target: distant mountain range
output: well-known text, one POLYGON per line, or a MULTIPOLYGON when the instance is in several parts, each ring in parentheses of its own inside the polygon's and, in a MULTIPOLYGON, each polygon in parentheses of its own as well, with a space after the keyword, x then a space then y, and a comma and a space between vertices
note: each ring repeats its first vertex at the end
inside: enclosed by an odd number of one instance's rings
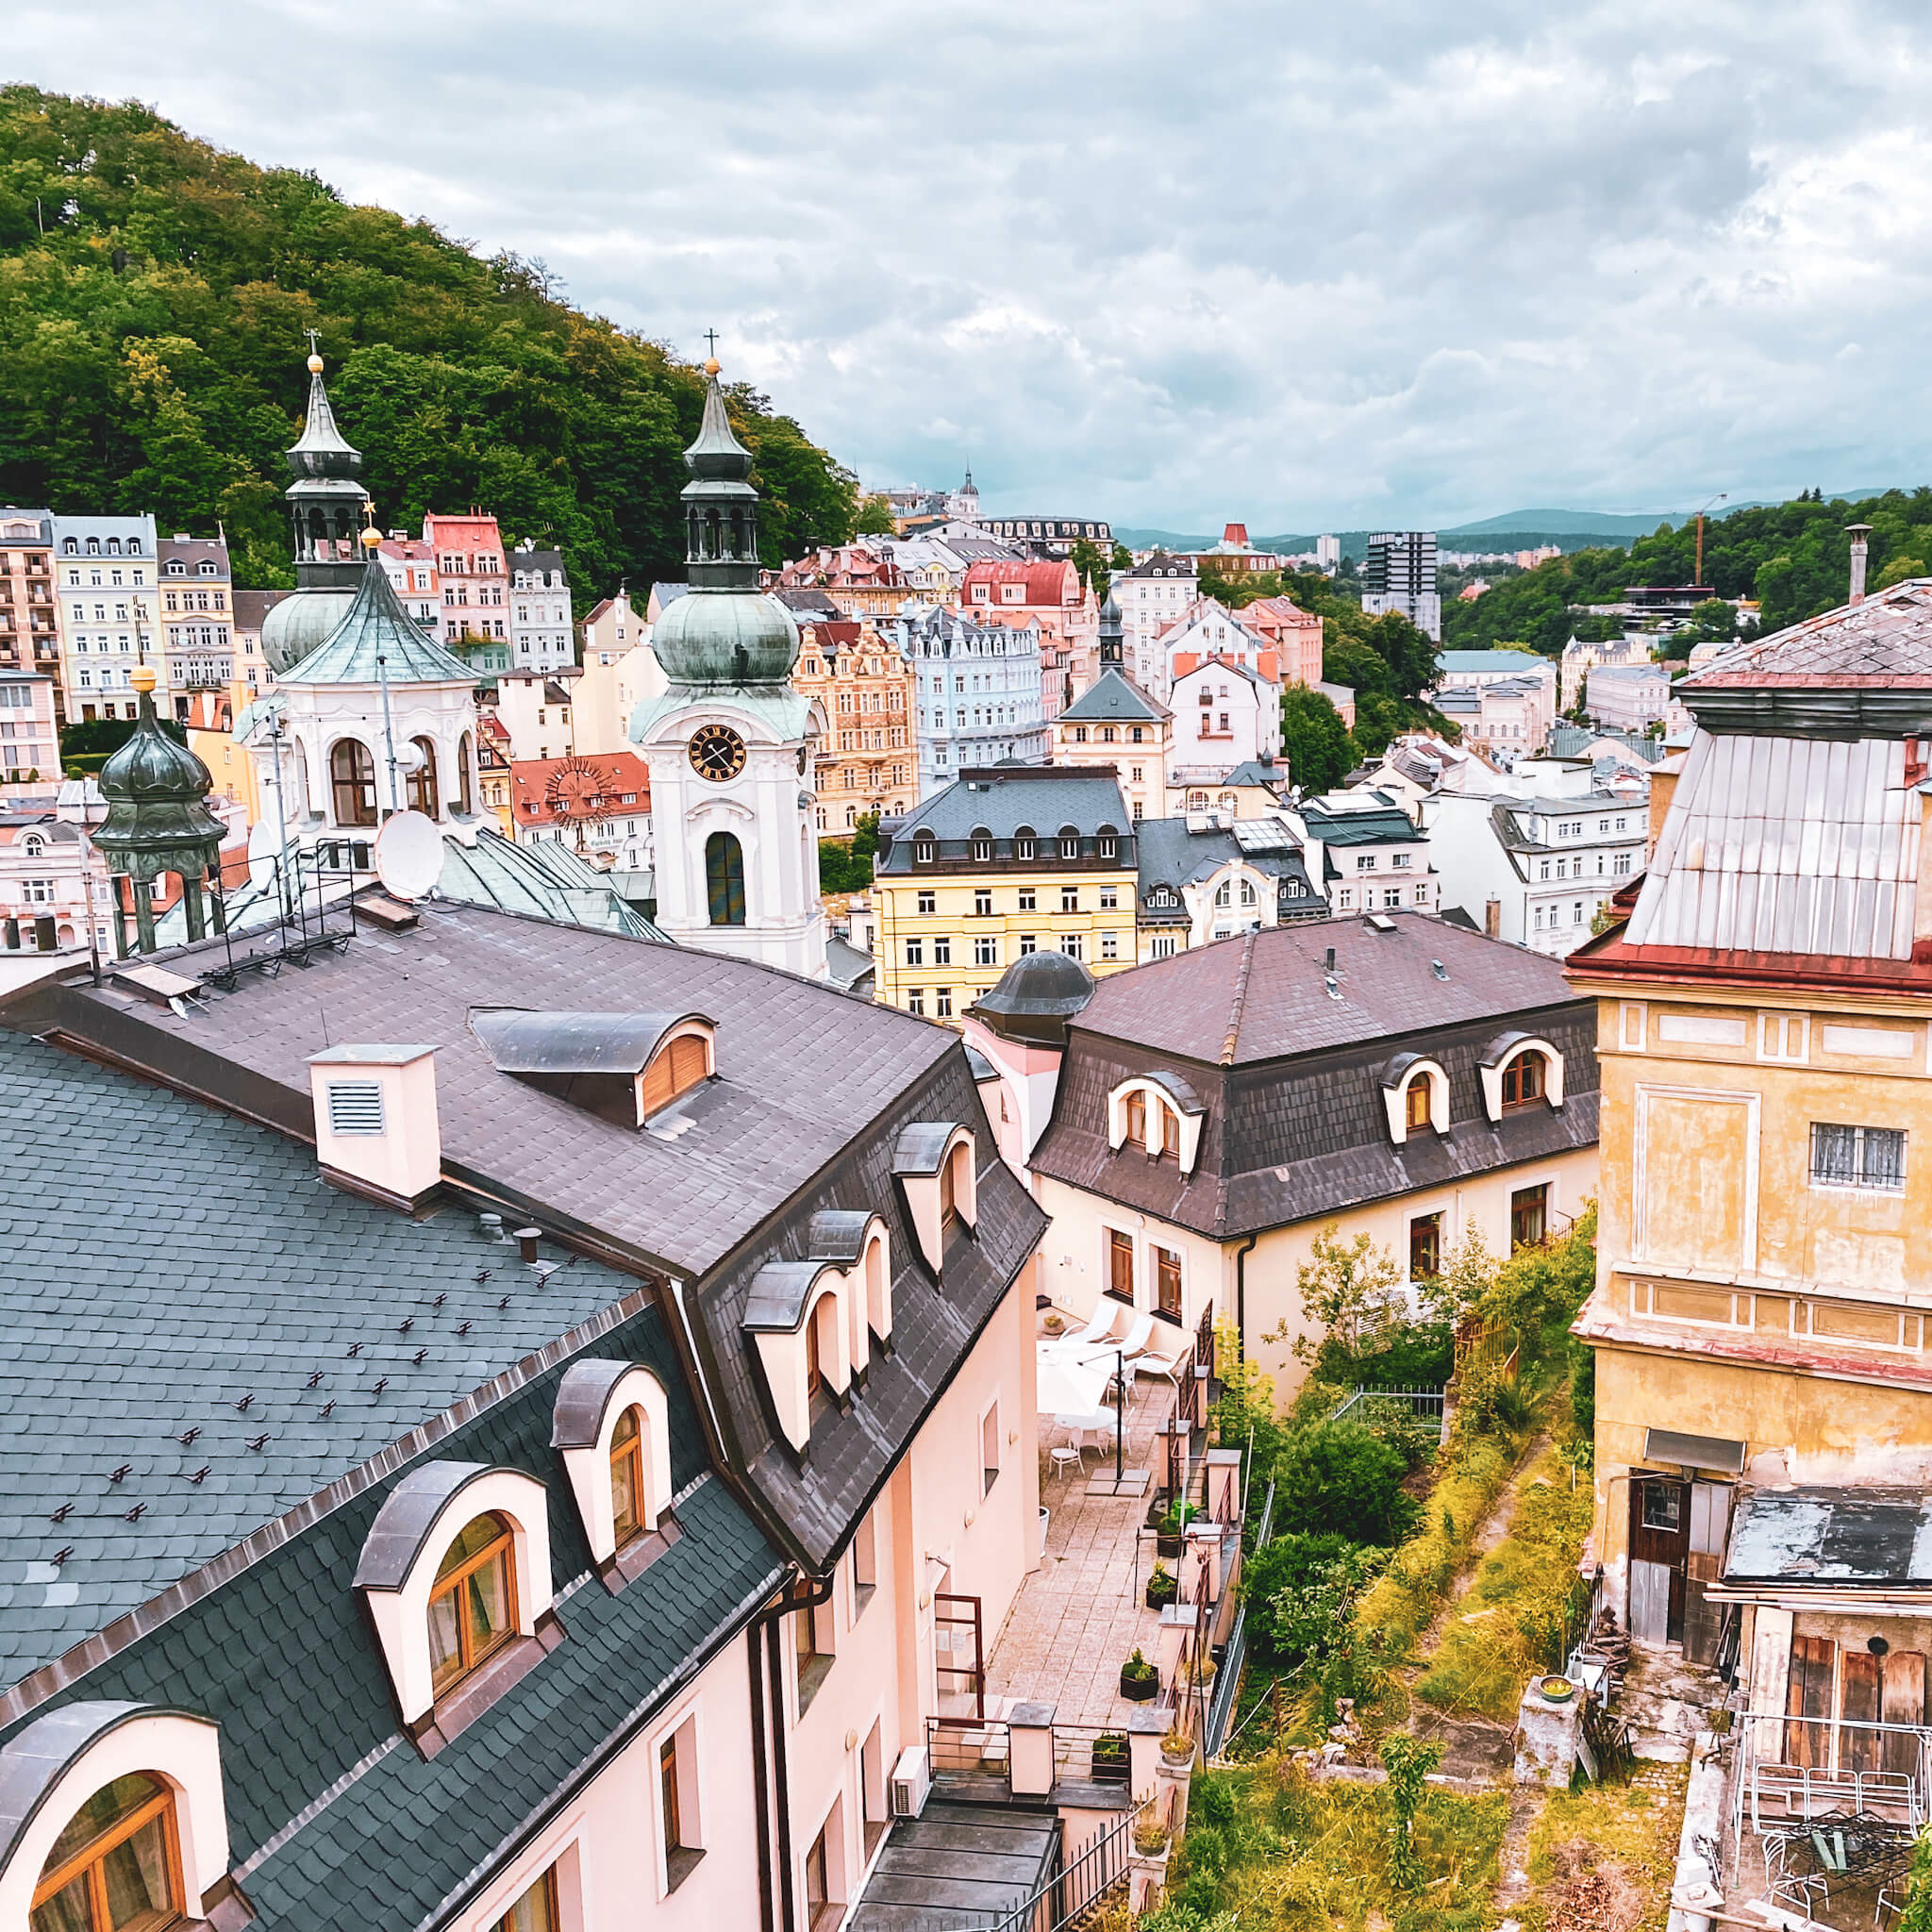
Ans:
MULTIPOLYGON (((1618 513, 1533 507, 1437 530, 1444 546, 1458 549, 1502 548, 1500 543, 1486 545, 1482 540, 1511 539, 1510 548, 1530 548, 1547 541, 1572 551, 1591 543, 1626 544, 1664 525, 1675 528, 1691 520, 1695 510, 1618 513)), ((1131 547, 1195 551, 1211 548, 1220 537, 1115 525, 1114 539, 1131 547)), ((1310 551, 1317 540, 1312 532, 1253 537, 1256 548, 1291 554, 1310 551)), ((1365 556, 1369 530, 1330 531, 1341 539, 1344 556, 1365 556)), ((1882 494, 1890 485, 1827 491, 1826 498, 1856 502, 1882 494)), ((1723 504, 1715 514, 1762 507, 1774 499, 1723 504)), ((1402 527, 1386 523, 1377 528, 1402 527)))

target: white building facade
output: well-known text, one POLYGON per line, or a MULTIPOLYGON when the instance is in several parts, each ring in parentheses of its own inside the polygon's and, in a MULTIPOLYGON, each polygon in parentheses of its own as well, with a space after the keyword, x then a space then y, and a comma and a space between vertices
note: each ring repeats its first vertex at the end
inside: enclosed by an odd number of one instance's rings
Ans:
POLYGON ((130 675, 148 651, 158 651, 157 610, 158 541, 154 517, 54 517, 53 552, 56 605, 70 719, 135 718, 138 709, 130 675))
POLYGON ((520 669, 550 670, 575 663, 570 591, 565 563, 560 551, 539 549, 527 540, 506 557, 510 582, 509 625, 513 666, 520 669))
POLYGON ((915 670, 919 795, 922 801, 952 784, 960 770, 1014 761, 1029 765, 1046 762, 1049 738, 1042 701, 1041 640, 1036 628, 976 622, 963 612, 931 609, 902 614, 892 634, 915 670))

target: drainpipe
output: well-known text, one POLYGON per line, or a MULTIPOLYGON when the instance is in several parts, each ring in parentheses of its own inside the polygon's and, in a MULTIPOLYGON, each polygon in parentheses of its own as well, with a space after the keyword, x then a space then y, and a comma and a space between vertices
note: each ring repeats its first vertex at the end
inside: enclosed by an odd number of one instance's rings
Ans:
POLYGON ((754 1762, 756 1824, 758 1851, 759 1932, 774 1932, 770 1799, 767 1784, 764 1695, 758 1617, 746 1627, 747 1643, 748 1696, 754 1762))
POLYGON ((1237 1360, 1245 1361, 1245 1258, 1257 1243, 1258 1233, 1252 1233, 1236 1251, 1237 1275, 1236 1302, 1237 1338, 1237 1360))
MULTIPOLYGON (((760 1740, 761 1714, 758 1708, 758 1638, 760 1625, 765 1629, 769 1668, 769 1701, 777 1817, 779 1932, 791 1932, 795 1924, 795 1897, 792 1871, 788 1758, 779 1619, 793 1611, 820 1607, 831 1598, 836 1579, 836 1570, 814 1581, 795 1574, 775 1602, 753 1619, 747 1628, 752 1656, 754 1742, 760 1813, 764 1807, 764 1781, 760 1740), (804 1595, 793 1594, 801 1582, 810 1583, 804 1595)), ((771 1889, 766 1863, 769 1857, 769 1833, 761 1819, 760 1839, 760 1903, 768 1915, 771 1889)))

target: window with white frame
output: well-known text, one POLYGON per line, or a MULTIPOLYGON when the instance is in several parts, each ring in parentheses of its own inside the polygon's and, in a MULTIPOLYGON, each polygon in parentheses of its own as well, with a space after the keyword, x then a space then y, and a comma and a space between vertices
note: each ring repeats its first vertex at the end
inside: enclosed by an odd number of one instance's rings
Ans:
POLYGON ((1838 1124, 1812 1123, 1810 1175, 1812 1185, 1894 1192, 1903 1191, 1906 1175, 1906 1135, 1904 1130, 1838 1124))

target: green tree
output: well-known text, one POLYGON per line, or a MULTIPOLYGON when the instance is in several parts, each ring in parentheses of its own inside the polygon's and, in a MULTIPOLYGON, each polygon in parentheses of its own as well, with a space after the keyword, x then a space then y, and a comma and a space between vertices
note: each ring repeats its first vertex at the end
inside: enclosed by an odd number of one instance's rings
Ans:
MULTIPOLYGON (((1365 1231, 1344 1243, 1335 1223, 1325 1225, 1311 1242, 1308 1258, 1297 1268, 1295 1302, 1305 1316, 1321 1326, 1322 1335, 1295 1334, 1291 1348, 1298 1360, 1313 1364, 1325 1340, 1353 1355, 1389 1324, 1391 1291, 1403 1281, 1403 1272, 1386 1248, 1378 1249, 1365 1231)), ((1290 1338, 1286 1318, 1265 1339, 1277 1344, 1290 1338)))
MULTIPOLYGON (((137 102, 112 105, 15 85, 0 88, 0 497, 68 510, 152 509, 173 529, 228 530, 239 584, 281 587, 291 582, 283 457, 307 401, 305 328, 321 330, 333 397, 386 525, 414 525, 425 509, 488 504, 509 535, 557 543, 587 604, 627 575, 639 582, 682 575, 682 448, 696 434, 705 378, 663 346, 569 307, 542 265, 505 254, 487 259, 428 225, 346 202, 311 174, 258 167, 195 140, 137 102)), ((858 509, 856 480, 763 397, 736 384, 726 404, 766 497, 761 527, 766 562, 851 537, 858 509)))
POLYGON ((1110 583, 1113 565, 1109 557, 1095 542, 1083 539, 1074 541, 1068 556, 1085 586, 1091 591, 1096 600, 1105 600, 1110 583))
POLYGON ((1397 1541, 1412 1518, 1413 1507, 1401 1487, 1407 1467, 1402 1452, 1362 1424, 1346 1419, 1317 1423, 1295 1432, 1277 1459, 1274 1471, 1277 1524, 1287 1533, 1336 1534, 1359 1543, 1386 1546, 1397 1541))
POLYGON ((1349 733, 1332 701, 1321 691, 1304 686, 1289 686, 1281 699, 1283 749, 1291 780, 1312 796, 1338 787, 1354 766, 1355 758, 1349 733))
POLYGON ((1421 1891, 1425 1874, 1414 1842, 1414 1819, 1429 1775, 1442 1760, 1443 1745, 1435 1742, 1425 1743, 1408 1733, 1391 1732, 1383 1738, 1377 1749, 1388 1774, 1391 1820, 1387 1874, 1391 1889, 1400 1896, 1421 1891))
POLYGON ((884 494, 875 493, 867 496, 859 503, 854 525, 854 537, 874 536, 891 537, 896 534, 896 526, 890 501, 884 494))

